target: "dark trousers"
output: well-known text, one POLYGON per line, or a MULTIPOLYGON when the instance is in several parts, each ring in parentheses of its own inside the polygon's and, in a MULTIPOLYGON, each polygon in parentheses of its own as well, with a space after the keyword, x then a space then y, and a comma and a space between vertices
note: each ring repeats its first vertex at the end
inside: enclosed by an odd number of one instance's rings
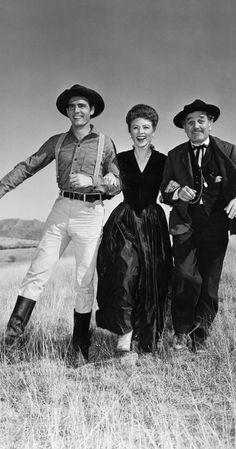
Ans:
POLYGON ((212 213, 209 217, 206 213, 203 206, 195 206, 192 214, 193 226, 188 232, 180 235, 173 236, 173 250, 174 262, 173 285, 172 314, 173 325, 176 333, 189 333, 198 323, 198 327, 192 336, 203 341, 208 336, 208 330, 216 315, 218 310, 218 289, 226 250, 228 242, 228 222, 225 212, 212 213))

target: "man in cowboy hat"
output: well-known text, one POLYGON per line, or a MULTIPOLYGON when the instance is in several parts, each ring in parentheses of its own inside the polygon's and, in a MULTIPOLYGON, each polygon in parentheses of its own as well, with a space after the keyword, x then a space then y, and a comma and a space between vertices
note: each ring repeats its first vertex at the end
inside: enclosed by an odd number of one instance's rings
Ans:
POLYGON ((232 144, 210 135, 213 123, 218 119, 220 112, 218 107, 200 100, 196 100, 192 103, 184 106, 183 110, 174 117, 174 124, 179 128, 183 128, 189 139, 169 152, 163 178, 162 190, 163 201, 172 206, 169 219, 170 231, 173 237, 174 272, 173 281, 172 316, 175 333, 173 345, 176 350, 186 349, 190 344, 195 351, 204 350, 209 328, 215 318, 218 308, 218 289, 225 254, 228 242, 228 232, 230 225, 235 227, 236 205, 236 147, 232 144))
POLYGON ((6 344, 11 344, 17 341, 21 337, 35 305, 46 284, 52 273, 52 269, 71 240, 74 247, 76 262, 76 287, 77 291, 74 314, 74 326, 72 342, 75 352, 80 353, 87 359, 89 344, 89 326, 94 296, 93 281, 97 252, 102 230, 104 215, 103 199, 119 193, 120 189, 119 174, 115 147, 110 138, 98 132, 89 121, 103 112, 104 102, 101 96, 92 89, 76 84, 62 93, 57 99, 56 105, 59 111, 71 121, 71 127, 67 133, 55 135, 45 142, 40 149, 25 161, 20 163, 0 181, 0 197, 40 170, 55 159, 56 161, 59 195, 47 220, 43 236, 36 251, 29 269, 19 289, 17 300, 6 329, 5 340, 6 344))

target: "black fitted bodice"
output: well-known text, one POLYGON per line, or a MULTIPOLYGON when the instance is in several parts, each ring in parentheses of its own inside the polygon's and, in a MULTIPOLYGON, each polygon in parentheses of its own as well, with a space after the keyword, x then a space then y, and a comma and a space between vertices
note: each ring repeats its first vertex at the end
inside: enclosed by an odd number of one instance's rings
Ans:
POLYGON ((124 197, 124 201, 130 205, 134 210, 142 210, 151 204, 156 202, 160 187, 165 163, 166 159, 165 155, 153 149, 152 153, 142 173, 140 170, 134 154, 134 150, 130 150, 118 154, 118 159, 122 184, 122 189, 124 197))

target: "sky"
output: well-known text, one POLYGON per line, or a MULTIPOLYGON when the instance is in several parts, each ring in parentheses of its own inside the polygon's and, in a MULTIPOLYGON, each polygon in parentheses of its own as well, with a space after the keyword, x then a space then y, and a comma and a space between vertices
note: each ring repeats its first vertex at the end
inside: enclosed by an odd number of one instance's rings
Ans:
MULTIPOLYGON (((236 0, 51 0, 2 0, 0 6, 0 43, 1 65, 0 76, 1 118, 0 123, 1 141, 0 152, 1 156, 0 179, 18 163, 32 154, 52 135, 67 131, 70 125, 69 120, 58 112, 55 105, 57 96, 64 90, 77 83, 96 90, 103 96, 106 106, 102 115, 94 119, 94 125, 114 140, 118 152, 130 149, 132 144, 125 122, 126 113, 134 104, 145 103, 155 107, 160 117, 154 140, 156 148, 166 154, 173 147, 186 140, 184 131, 173 126, 173 118, 183 107, 198 98, 221 107, 221 114, 214 126, 212 134, 231 142, 236 142, 236 0)), ((45 220, 58 194, 55 173, 55 163, 50 165, 6 195, 1 200, 0 219, 13 218, 45 220)), ((120 196, 106 206, 108 212, 121 200, 120 196)))

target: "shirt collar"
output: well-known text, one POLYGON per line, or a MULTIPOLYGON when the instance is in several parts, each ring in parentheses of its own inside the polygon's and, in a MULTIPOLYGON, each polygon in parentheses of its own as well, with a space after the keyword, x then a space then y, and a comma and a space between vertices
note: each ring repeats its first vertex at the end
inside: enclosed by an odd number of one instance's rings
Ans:
MULTIPOLYGON (((91 124, 90 127, 90 132, 86 135, 84 136, 82 140, 87 139, 85 138, 91 137, 98 136, 99 132, 97 130, 94 126, 94 125, 91 124)), ((77 141, 77 139, 75 135, 74 134, 72 126, 71 126, 68 133, 71 137, 77 141)))
MULTIPOLYGON (((210 139, 208 135, 207 139, 204 139, 206 140, 202 142, 201 145, 209 146, 210 142, 210 139)), ((198 145, 193 143, 193 142, 190 141, 190 143, 192 147, 196 146, 197 148, 198 145)))

